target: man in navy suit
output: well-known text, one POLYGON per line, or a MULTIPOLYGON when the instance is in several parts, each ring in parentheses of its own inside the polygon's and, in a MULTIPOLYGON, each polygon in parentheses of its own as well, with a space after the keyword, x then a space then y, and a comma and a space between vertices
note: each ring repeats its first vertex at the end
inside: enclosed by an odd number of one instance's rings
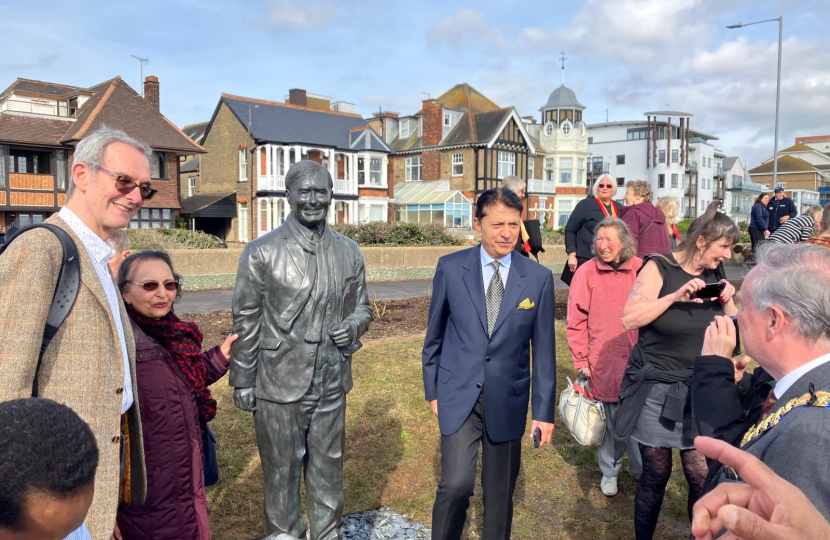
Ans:
POLYGON ((433 510, 432 540, 460 539, 474 485, 479 443, 482 447, 482 480, 484 507, 483 540, 506 540, 510 538, 513 509, 512 498, 520 466, 521 438, 525 431, 528 403, 532 388, 532 419, 530 434, 539 427, 541 446, 551 441, 554 424, 555 392, 554 287, 551 272, 537 263, 512 253, 520 230, 522 203, 513 191, 503 188, 485 191, 479 198, 473 225, 481 239, 481 245, 439 258, 435 275, 426 336, 422 354, 425 397, 438 418, 441 434, 442 475, 433 510), (531 343, 533 347, 532 386, 530 352, 531 343))

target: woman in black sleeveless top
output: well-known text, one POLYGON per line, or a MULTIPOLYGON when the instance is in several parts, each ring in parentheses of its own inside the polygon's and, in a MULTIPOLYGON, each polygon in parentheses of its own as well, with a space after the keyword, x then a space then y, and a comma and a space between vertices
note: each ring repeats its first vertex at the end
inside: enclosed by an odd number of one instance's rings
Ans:
POLYGON ((644 469, 638 483, 635 498, 635 530, 637 540, 652 539, 672 467, 672 448, 678 448, 689 488, 688 509, 690 519, 692 506, 701 495, 707 472, 705 457, 693 448, 693 440, 697 430, 692 413, 689 388, 694 360, 700 354, 706 329, 716 315, 735 315, 737 311, 732 298, 736 289, 726 280, 722 260, 731 258, 731 248, 740 238, 739 229, 731 219, 717 212, 718 203, 714 202, 690 227, 687 239, 672 253, 647 257, 625 306, 623 322, 626 329, 640 329, 638 342, 630 356, 620 393, 621 403, 615 430, 618 440, 632 437, 639 443, 644 469), (726 286, 718 298, 698 298, 695 293, 709 283, 724 282, 726 286))

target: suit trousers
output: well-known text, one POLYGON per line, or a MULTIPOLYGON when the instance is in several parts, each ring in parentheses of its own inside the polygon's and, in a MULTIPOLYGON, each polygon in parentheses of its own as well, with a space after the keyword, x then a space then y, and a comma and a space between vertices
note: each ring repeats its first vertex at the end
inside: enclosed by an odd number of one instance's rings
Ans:
POLYGON ((343 485, 343 461, 346 396, 341 387, 340 372, 341 365, 324 364, 320 369, 315 369, 312 382, 306 394, 296 402, 283 404, 258 399, 254 420, 264 479, 265 511, 268 532, 274 536, 284 532, 298 539, 306 537, 306 525, 301 516, 300 482, 305 468, 306 507, 311 532, 310 540, 342 539, 343 485))
POLYGON ((485 392, 482 391, 471 413, 459 430, 451 435, 441 435, 441 457, 442 475, 437 491, 433 511, 432 540, 456 540, 461 538, 470 498, 474 490, 476 468, 480 441, 482 449, 482 471, 481 476, 484 506, 482 540, 506 540, 510 538, 513 512, 513 495, 521 461, 521 439, 499 443, 492 442, 487 433, 484 415, 485 392))

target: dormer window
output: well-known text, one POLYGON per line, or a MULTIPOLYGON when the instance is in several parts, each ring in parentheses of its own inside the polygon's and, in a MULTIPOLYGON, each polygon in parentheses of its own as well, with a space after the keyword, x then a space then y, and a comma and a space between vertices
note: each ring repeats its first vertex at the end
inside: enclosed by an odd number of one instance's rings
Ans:
POLYGON ((446 127, 450 127, 452 124, 452 115, 449 113, 445 112, 443 116, 443 125, 446 127))
POLYGON ((409 138, 410 134, 410 124, 409 119, 405 119, 400 121, 400 138, 404 139, 409 138))

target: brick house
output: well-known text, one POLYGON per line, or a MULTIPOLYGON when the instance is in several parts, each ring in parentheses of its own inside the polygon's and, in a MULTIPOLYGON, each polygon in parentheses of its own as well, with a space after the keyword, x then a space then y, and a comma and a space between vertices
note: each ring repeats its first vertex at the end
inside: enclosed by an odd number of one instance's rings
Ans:
MULTIPOLYGON (((543 154, 538 151, 527 131, 525 124, 513 107, 502 108, 466 83, 457 85, 436 99, 423 100, 423 108, 412 116, 403 116, 390 112, 378 112, 367 124, 392 147, 390 178, 394 179, 394 184, 417 181, 429 182, 443 180, 447 181, 448 189, 460 192, 463 196, 474 201, 482 191, 499 186, 506 175, 516 175, 524 179, 531 178, 540 165, 543 154)), ((532 206, 539 201, 524 200, 525 207, 532 206)))
POLYGON ((388 181, 388 158, 391 148, 374 132, 366 128, 366 123, 351 104, 340 102, 331 104, 328 97, 310 94, 300 89, 292 89, 284 103, 223 94, 205 130, 204 145, 208 153, 200 158, 198 185, 193 203, 186 198, 183 203, 195 228, 200 228, 210 214, 210 219, 220 219, 209 209, 214 203, 226 206, 229 195, 236 198, 235 216, 224 218, 222 234, 213 229, 213 233, 232 241, 246 242, 280 226, 289 212, 284 178, 291 165, 302 159, 314 160, 328 168, 334 181, 334 195, 328 218, 331 223, 354 223, 368 221, 389 221, 392 211, 388 181))
MULTIPOLYGON (((778 185, 785 188, 785 195, 792 198, 797 204, 799 213, 807 206, 821 204, 827 204, 830 200, 830 154, 817 150, 815 142, 811 145, 803 142, 798 142, 792 146, 779 151, 778 162, 777 181, 778 185)), ((759 165, 748 172, 752 181, 762 184, 767 184, 772 190, 774 164, 772 155, 759 165)))
POLYGON ((65 204, 67 186, 71 179, 71 166, 74 147, 83 136, 94 131, 102 125, 120 129, 149 145, 153 149, 152 183, 159 193, 146 203, 130 224, 130 228, 173 227, 180 205, 178 186, 179 156, 204 153, 203 148, 193 142, 159 111, 159 83, 155 76, 145 78, 145 98, 141 97, 120 77, 86 88, 18 78, 0 96, 0 231, 12 226, 24 226, 42 221, 65 204))

